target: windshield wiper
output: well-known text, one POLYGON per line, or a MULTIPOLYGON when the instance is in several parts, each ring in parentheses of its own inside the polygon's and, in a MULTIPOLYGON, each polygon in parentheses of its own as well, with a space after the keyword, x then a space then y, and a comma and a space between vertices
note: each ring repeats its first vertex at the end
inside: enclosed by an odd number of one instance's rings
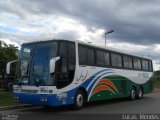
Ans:
POLYGON ((37 87, 39 87, 40 83, 39 79, 38 81, 35 79, 38 79, 38 76, 36 74, 34 68, 35 64, 34 61, 31 69, 32 76, 33 74, 34 76, 33 80, 34 78, 34 85, 37 87))
POLYGON ((19 86, 23 85, 22 84, 22 80, 23 82, 24 78, 28 78, 29 77, 28 72, 29 66, 29 62, 27 65, 27 69, 24 74, 21 78, 19 82, 19 86))
MULTIPOLYGON (((24 74, 21 78, 21 80, 19 82, 19 86, 23 85, 22 84, 23 79, 24 81, 24 78, 28 78, 29 80, 30 74, 31 71, 30 71, 32 64, 33 57, 32 59, 32 57, 34 56, 30 55, 30 57, 28 61, 27 68, 27 69, 24 74)), ((32 52, 31 50, 31 54, 34 50, 34 48, 32 52)))

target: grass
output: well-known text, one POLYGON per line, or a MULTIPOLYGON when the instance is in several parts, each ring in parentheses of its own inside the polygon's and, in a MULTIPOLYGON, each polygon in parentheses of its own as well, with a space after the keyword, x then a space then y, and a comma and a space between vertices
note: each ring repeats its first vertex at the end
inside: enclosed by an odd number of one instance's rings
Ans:
POLYGON ((0 91, 0 107, 5 106, 6 106, 14 105, 19 104, 15 102, 12 95, 12 92, 4 91, 0 91))
POLYGON ((154 88, 159 88, 160 90, 160 80, 156 80, 154 84, 154 88))

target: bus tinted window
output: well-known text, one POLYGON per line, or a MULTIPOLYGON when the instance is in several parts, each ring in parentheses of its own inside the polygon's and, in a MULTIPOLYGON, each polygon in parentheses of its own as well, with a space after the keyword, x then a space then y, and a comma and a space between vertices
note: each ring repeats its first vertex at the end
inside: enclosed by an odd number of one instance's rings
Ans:
POLYGON ((92 65, 95 64, 95 60, 94 49, 88 48, 88 64, 92 65))
POLYGON ((145 70, 149 70, 149 65, 148 60, 142 60, 142 69, 145 70))
POLYGON ((109 53, 105 52, 104 55, 104 62, 105 66, 109 66, 110 64, 110 57, 109 53))
POLYGON ((67 54, 67 42, 60 42, 59 51, 59 55, 62 57, 68 57, 66 56, 67 54))
POLYGON ((149 63, 149 70, 152 71, 153 70, 152 66, 152 62, 150 60, 149 63))
POLYGON ((96 53, 96 61, 97 65, 99 65, 103 66, 104 64, 104 55, 103 51, 99 50, 97 50, 96 53))
POLYGON ((132 62, 132 57, 127 56, 123 56, 123 64, 125 68, 132 68, 133 67, 132 62))
POLYGON ((116 54, 112 53, 111 56, 112 66, 117 67, 122 67, 122 59, 121 55, 116 54))
POLYGON ((73 80, 75 72, 75 59, 76 61, 75 56, 75 44, 73 43, 68 43, 68 72, 69 80, 68 78, 69 82, 67 83, 71 83, 73 80))
POLYGON ((87 48, 82 46, 79 46, 79 64, 83 65, 81 64, 87 64, 87 48))
POLYGON ((73 43, 68 43, 68 56, 72 58, 75 58, 75 44, 73 43))
POLYGON ((153 71, 152 61, 150 60, 145 59, 127 54, 120 53, 108 50, 106 50, 98 48, 85 45, 79 45, 79 64, 82 65, 105 67, 110 67, 128 69, 138 70, 147 71, 153 71))
POLYGON ((141 68, 141 60, 138 58, 134 58, 133 61, 134 69, 136 69, 140 70, 141 68))
POLYGON ((68 52, 69 62, 75 63, 75 44, 73 43, 68 43, 68 52))

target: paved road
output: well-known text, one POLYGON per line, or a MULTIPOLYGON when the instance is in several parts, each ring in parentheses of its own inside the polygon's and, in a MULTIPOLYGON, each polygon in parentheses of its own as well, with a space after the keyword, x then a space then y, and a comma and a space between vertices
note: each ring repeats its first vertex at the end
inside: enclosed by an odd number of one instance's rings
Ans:
POLYGON ((46 109, 42 107, 30 108, 20 109, 14 110, 0 111, 1 114, 4 113, 29 115, 31 116, 33 115, 41 117, 41 116, 44 117, 45 115, 50 116, 48 115, 61 116, 68 114, 67 115, 69 114, 70 116, 75 114, 76 115, 80 114, 81 115, 86 115, 91 114, 89 115, 107 114, 160 114, 160 93, 151 93, 153 94, 148 94, 143 97, 143 99, 139 100, 131 101, 127 99, 123 99, 109 100, 101 102, 96 102, 87 104, 83 109, 79 110, 74 110, 70 107, 66 106, 53 108, 49 109, 46 109))

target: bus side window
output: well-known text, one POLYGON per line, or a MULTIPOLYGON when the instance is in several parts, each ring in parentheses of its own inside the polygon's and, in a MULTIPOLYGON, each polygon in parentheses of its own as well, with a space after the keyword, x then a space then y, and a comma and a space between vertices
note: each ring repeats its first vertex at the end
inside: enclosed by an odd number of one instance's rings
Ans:
POLYGON ((57 72, 56 76, 57 78, 56 77, 57 83, 57 88, 59 89, 64 87, 70 84, 73 80, 75 72, 75 59, 76 59, 75 55, 76 57, 75 52, 75 43, 65 42, 60 42, 59 47, 59 52, 60 60, 56 62, 57 66, 56 68, 58 72, 57 72))
POLYGON ((87 48, 83 46, 79 45, 79 51, 78 49, 79 53, 79 64, 82 65, 86 65, 88 60, 87 59, 87 48))
POLYGON ((134 58, 133 61, 134 69, 141 70, 141 60, 138 58, 134 58))
POLYGON ((122 59, 121 55, 120 55, 113 53, 111 55, 111 59, 112 63, 111 61, 113 67, 122 67, 122 59))
POLYGON ((88 65, 94 65, 95 63, 95 58, 94 49, 88 48, 88 58, 87 62, 88 60, 88 65))
POLYGON ((75 44, 73 43, 68 43, 68 52, 69 62, 71 62, 75 63, 75 44))
POLYGON ((67 59, 66 58, 62 58, 61 72, 62 74, 62 80, 67 80, 68 79, 67 70, 67 59))
POLYGON ((123 58, 123 62, 124 68, 130 68, 131 69, 133 67, 132 62, 132 57, 124 55, 123 58))
POLYGON ((67 42, 60 42, 59 49, 59 56, 62 57, 67 57, 67 42))
POLYGON ((56 85, 58 89, 62 88, 68 85, 68 59, 67 55, 68 57, 67 42, 59 42, 59 52, 58 56, 60 56, 60 61, 59 59, 56 63, 56 85))
POLYGON ((68 43, 68 70, 69 78, 69 82, 70 84, 73 80, 75 72, 75 57, 76 59, 75 55, 76 57, 75 52, 75 44, 73 43, 68 43))
POLYGON ((149 65, 147 60, 142 60, 142 69, 145 70, 149 70, 149 65))
POLYGON ((110 54, 107 52, 105 52, 104 55, 104 60, 105 66, 109 66, 110 64, 110 54))
POLYGON ((149 71, 153 71, 152 65, 152 61, 148 61, 149 63, 149 71))
POLYGON ((104 66, 104 52, 100 50, 97 50, 96 53, 96 64, 102 66, 104 66))

